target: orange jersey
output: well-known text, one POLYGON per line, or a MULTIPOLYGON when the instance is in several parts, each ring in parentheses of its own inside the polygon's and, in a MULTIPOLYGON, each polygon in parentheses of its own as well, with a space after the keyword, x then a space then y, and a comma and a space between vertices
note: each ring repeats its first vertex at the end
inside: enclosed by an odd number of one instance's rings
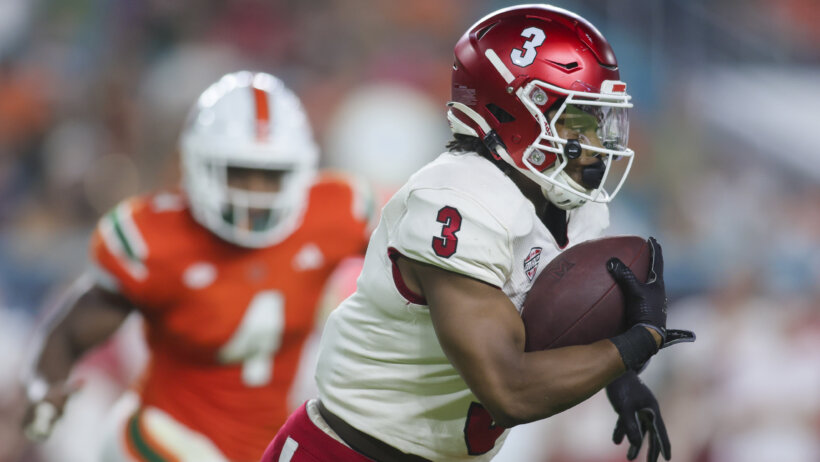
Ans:
POLYGON ((142 405, 160 408, 182 424, 208 437, 230 460, 258 460, 270 440, 289 415, 287 400, 305 340, 315 327, 318 300, 327 277, 343 258, 363 252, 366 247, 369 214, 350 184, 338 178, 321 177, 312 187, 300 227, 281 243, 262 249, 241 248, 220 239, 193 220, 182 195, 166 193, 126 200, 101 220, 91 242, 92 259, 100 268, 105 280, 127 297, 144 316, 151 359, 141 387, 142 405))

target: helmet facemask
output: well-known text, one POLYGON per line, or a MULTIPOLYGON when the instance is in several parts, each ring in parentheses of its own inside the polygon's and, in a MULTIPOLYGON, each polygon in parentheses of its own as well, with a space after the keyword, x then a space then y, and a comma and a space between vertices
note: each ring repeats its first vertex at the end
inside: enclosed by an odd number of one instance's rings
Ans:
POLYGON ((534 80, 517 91, 517 96, 537 121, 541 132, 522 154, 522 162, 527 169, 526 174, 540 185, 545 196, 558 207, 566 210, 578 207, 587 201, 609 203, 621 188, 631 167, 635 153, 627 147, 629 123, 627 109, 632 107, 623 82, 603 81, 601 94, 563 89, 538 80, 534 80), (597 157, 600 161, 579 175, 586 180, 579 183, 569 173, 570 161, 580 155, 597 157), (554 111, 546 109, 548 95, 564 96, 560 104, 553 104, 554 111), (575 139, 575 146, 566 146, 575 139))
POLYGON ((285 178, 294 176, 287 170, 278 170, 256 169, 241 167, 228 167, 223 170, 228 172, 226 182, 228 186, 222 206, 222 216, 224 221, 235 226, 241 230, 251 233, 260 232, 265 232, 275 227, 287 213, 291 203, 282 197, 287 195, 287 190, 282 187, 285 178), (273 178, 259 181, 264 185, 259 189, 242 187, 242 185, 234 185, 238 171, 248 170, 241 175, 255 175, 262 178, 273 178))
POLYGON ((186 180, 197 184, 192 186, 199 194, 192 211, 197 215, 197 219, 205 224, 213 232, 226 240, 247 247, 263 247, 279 241, 290 233, 300 217, 308 187, 313 176, 313 169, 302 167, 296 164, 258 165, 226 162, 225 156, 198 156, 187 164, 193 171, 186 175, 186 180), (267 183, 267 187, 247 188, 231 180, 238 174, 255 176, 269 179, 256 182, 267 183))

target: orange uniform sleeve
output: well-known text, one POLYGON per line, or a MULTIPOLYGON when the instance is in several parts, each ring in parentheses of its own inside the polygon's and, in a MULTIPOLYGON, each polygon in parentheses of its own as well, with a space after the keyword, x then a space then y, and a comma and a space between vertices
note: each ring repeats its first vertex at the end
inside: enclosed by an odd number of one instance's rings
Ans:
POLYGON ((91 259, 98 284, 105 288, 122 294, 143 312, 161 304, 164 296, 160 282, 161 278, 156 268, 152 268, 151 249, 145 238, 144 228, 151 225, 152 214, 147 199, 135 198, 120 203, 100 219, 92 235, 90 246, 91 259))
POLYGON ((310 196, 311 219, 323 223, 319 227, 327 231, 327 238, 331 239, 337 249, 342 254, 341 258, 358 254, 364 254, 370 236, 376 224, 376 203, 373 191, 366 182, 348 175, 334 172, 323 174, 314 186, 310 196))

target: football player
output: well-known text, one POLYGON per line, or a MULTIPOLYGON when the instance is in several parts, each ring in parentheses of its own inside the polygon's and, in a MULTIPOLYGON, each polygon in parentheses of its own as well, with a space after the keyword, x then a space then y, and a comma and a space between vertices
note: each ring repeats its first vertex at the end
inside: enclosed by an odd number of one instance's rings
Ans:
POLYGON ((191 111, 180 138, 183 174, 182 189, 124 200, 100 220, 90 242, 94 277, 84 278, 43 333, 45 341, 27 386, 31 403, 26 430, 32 438, 46 438, 73 388, 65 383, 74 364, 85 353, 111 336, 131 312, 137 310, 145 320, 145 336, 151 357, 139 390, 139 405, 104 446, 106 460, 258 461, 268 442, 290 413, 287 400, 305 340, 315 327, 320 290, 338 262, 363 251, 368 240, 368 199, 343 178, 317 174, 318 153, 307 117, 297 96, 273 75, 243 71, 226 75, 203 92, 191 111))
POLYGON ((546 263, 571 245, 600 236, 608 224, 608 205, 622 185, 635 154, 627 146, 629 98, 611 46, 589 22, 571 12, 550 6, 526 5, 499 10, 476 23, 456 44, 449 118, 454 136, 448 151, 415 173, 383 208, 380 222, 370 241, 356 292, 331 313, 322 338, 317 371, 319 397, 294 412, 267 448, 263 461, 489 461, 503 443, 508 427, 548 417, 581 402, 606 386, 618 415, 616 439, 627 435, 632 446, 628 455, 634 457, 645 433, 649 433, 649 458, 670 457, 669 443, 654 396, 637 378, 637 371, 662 347, 690 337, 688 333, 665 333, 666 308, 661 247, 650 238, 653 259, 650 282, 639 284, 624 263, 612 258, 607 266, 626 294, 628 332, 587 345, 525 353, 524 328, 519 312, 528 289, 546 263), (540 261, 529 259, 537 248, 540 261))

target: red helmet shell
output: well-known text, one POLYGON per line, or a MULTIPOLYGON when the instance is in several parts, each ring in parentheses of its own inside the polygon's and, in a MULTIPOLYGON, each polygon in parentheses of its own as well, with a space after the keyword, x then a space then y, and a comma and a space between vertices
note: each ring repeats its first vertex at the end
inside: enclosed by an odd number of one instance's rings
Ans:
MULTIPOLYGON (((523 168, 521 161, 523 153, 539 134, 541 129, 538 122, 515 94, 516 90, 535 79, 559 87, 571 90, 598 93, 604 80, 619 80, 617 61, 610 45, 598 30, 583 18, 566 10, 546 5, 523 5, 499 10, 478 21, 460 38, 455 47, 455 61, 452 76, 452 100, 465 104, 482 116, 499 136, 517 167, 523 168), (484 53, 491 48, 515 78, 508 84, 484 53), (487 106, 495 105, 514 118, 502 117, 500 121, 487 106), (530 57, 517 64, 513 61, 514 56, 522 57, 526 51, 530 57), (533 35, 530 28, 539 29, 543 34, 533 35)), ((546 110, 566 96, 558 92, 547 92, 548 100, 542 107, 546 110)), ((482 136, 486 135, 475 122, 459 113, 458 118, 482 136)), ((551 162, 544 162, 543 167, 548 167, 551 162)))

